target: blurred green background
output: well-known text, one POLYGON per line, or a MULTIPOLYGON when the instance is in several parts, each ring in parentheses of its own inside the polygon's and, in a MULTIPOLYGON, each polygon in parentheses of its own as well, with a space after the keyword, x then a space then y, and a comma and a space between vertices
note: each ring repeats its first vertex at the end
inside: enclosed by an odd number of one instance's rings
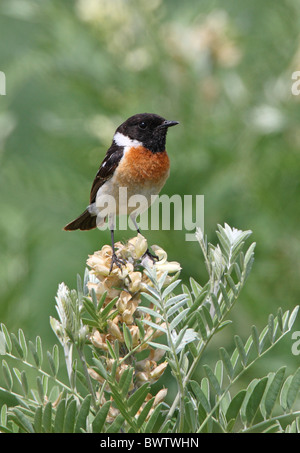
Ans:
MULTIPOLYGON (((299 301, 300 244, 299 239, 300 204, 300 160, 299 97, 292 95, 292 73, 300 68, 300 2, 296 0, 238 2, 234 0, 191 0, 187 2, 176 0, 43 0, 0 0, 0 70, 6 74, 6 96, 0 96, 0 320, 12 331, 23 328, 29 340, 40 334, 48 348, 55 340, 49 325, 49 315, 55 316, 54 300, 58 285, 62 280, 71 288, 76 287, 76 273, 83 275, 87 256, 110 241, 109 233, 96 231, 67 233, 61 228, 86 208, 92 181, 112 138, 115 128, 129 116, 139 112, 155 112, 169 119, 180 121, 180 125, 169 132, 167 144, 171 163, 171 174, 162 194, 205 194, 205 231, 209 241, 214 242, 217 223, 254 231, 251 239, 257 243, 256 258, 252 273, 233 313, 234 324, 226 329, 207 350, 207 361, 214 360, 219 345, 231 348, 230 342, 235 332, 247 338, 253 323, 260 329, 266 324, 269 313, 276 313, 278 307, 291 310, 299 301)), ((146 235, 150 243, 157 243, 167 251, 170 259, 180 261, 184 283, 192 276, 201 283, 206 283, 206 273, 200 249, 195 242, 185 242, 185 231, 149 231, 146 235)), ((290 336, 260 364, 262 373, 286 364, 294 371, 300 360, 291 353, 292 340, 290 336)), ((116 236, 119 241, 130 237, 133 233, 121 231, 116 236)))

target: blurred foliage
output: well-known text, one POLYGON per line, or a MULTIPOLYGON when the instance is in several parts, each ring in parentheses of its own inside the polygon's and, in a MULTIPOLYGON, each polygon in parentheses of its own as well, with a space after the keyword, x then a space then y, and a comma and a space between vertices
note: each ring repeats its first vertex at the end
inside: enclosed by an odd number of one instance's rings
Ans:
MULTIPOLYGON (((139 112, 154 112, 181 123, 168 137, 168 150, 172 165, 170 177, 162 193, 170 194, 205 194, 205 232, 210 240, 214 240, 215 225, 227 223, 239 229, 251 229, 257 246, 254 268, 235 317, 234 332, 240 333, 252 323, 263 328, 269 312, 276 312, 277 308, 290 309, 299 301, 300 244, 299 239, 300 204, 299 199, 299 97, 291 95, 292 73, 300 68, 300 5, 298 0, 236 2, 215 0, 181 2, 177 0, 64 0, 0 0, 0 70, 6 74, 6 96, 0 96, 0 246, 1 252, 0 319, 8 325, 10 331, 25 328, 28 339, 43 332, 50 345, 54 339, 49 324, 49 316, 54 314, 54 297, 59 282, 63 281, 74 288, 76 272, 83 274, 87 256, 110 241, 109 234, 97 231, 66 233, 61 229, 86 207, 92 180, 112 139, 115 128, 129 116, 139 112)), ((146 235, 150 243, 158 244, 166 250, 171 259, 181 261, 184 282, 192 275, 198 282, 205 281, 206 271, 200 252, 194 242, 185 242, 183 231, 149 231, 146 235)), ((292 366, 298 359, 290 353, 291 339, 271 358, 279 367, 283 360, 292 366)), ((117 240, 127 239, 133 232, 117 232, 117 240)), ((222 339, 225 346, 231 337, 225 330, 222 339)))

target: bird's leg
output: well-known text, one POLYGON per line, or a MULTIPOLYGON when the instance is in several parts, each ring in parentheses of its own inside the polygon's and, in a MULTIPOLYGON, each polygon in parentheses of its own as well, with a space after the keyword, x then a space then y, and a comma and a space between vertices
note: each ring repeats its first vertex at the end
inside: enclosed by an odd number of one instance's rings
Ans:
MULTIPOLYGON (((150 252, 149 248, 148 247, 143 257, 147 256, 154 262, 159 260, 158 256, 150 252)), ((142 234, 136 221, 136 218, 133 216, 131 216, 131 218, 138 233, 141 234, 142 234)))
POLYGON ((111 261, 110 272, 109 272, 110 274, 113 268, 113 265, 116 264, 121 270, 121 266, 126 264, 122 259, 118 258, 115 252, 114 235, 114 231, 112 228, 111 233, 112 253, 112 259, 111 261))
POLYGON ((158 261, 159 259, 160 258, 156 255, 151 253, 148 247, 144 255, 143 256, 143 257, 147 256, 154 262, 158 261))

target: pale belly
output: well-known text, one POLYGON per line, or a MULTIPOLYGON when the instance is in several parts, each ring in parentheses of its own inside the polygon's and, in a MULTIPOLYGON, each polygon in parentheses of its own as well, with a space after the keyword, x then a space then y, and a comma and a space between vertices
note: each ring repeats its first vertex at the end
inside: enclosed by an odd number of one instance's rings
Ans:
POLYGON ((97 215, 106 207, 106 213, 111 213, 119 215, 129 215, 138 208, 141 213, 147 210, 154 201, 155 197, 159 194, 167 178, 167 174, 165 179, 159 182, 139 185, 135 185, 134 189, 126 186, 119 186, 115 181, 115 176, 105 183, 99 190, 97 194, 96 201, 92 206, 93 212, 97 215))

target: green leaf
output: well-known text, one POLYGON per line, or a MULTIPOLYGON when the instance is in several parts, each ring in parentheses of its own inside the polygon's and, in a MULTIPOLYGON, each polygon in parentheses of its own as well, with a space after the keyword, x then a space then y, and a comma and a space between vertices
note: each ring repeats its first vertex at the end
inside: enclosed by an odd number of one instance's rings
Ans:
MULTIPOLYGON (((159 299, 155 297, 145 292, 142 292, 141 294, 142 300, 145 299, 152 304, 153 304, 159 308, 161 308, 161 304, 159 299)), ((148 290, 148 287, 147 288, 148 290)))
POLYGON ((97 313, 96 312, 96 308, 93 302, 90 298, 86 297, 84 297, 82 298, 83 304, 85 309, 93 319, 97 322, 99 322, 99 318, 97 313))
POLYGON ((14 431, 13 431, 6 426, 0 425, 0 433, 14 433, 14 431))
POLYGON ((50 401, 46 404, 46 405, 43 412, 43 426, 46 433, 51 433, 52 429, 52 405, 50 401))
POLYGON ((222 316, 219 303, 218 304, 218 299, 214 293, 211 293, 210 296, 213 306, 217 315, 218 320, 219 320, 223 317, 222 316))
POLYGON ((27 344, 26 341, 24 333, 21 328, 18 332, 19 334, 19 343, 23 353, 23 358, 26 360, 28 352, 27 344))
POLYGON ((300 368, 298 368, 298 369, 293 376, 288 389, 286 403, 287 401, 287 407, 291 410, 296 400, 300 387, 300 368))
POLYGON ((235 297, 238 295, 238 289, 231 276, 227 273, 225 275, 228 283, 235 297))
POLYGON ((182 291, 187 297, 188 299, 188 305, 191 305, 193 301, 193 297, 192 297, 191 293, 188 288, 185 284, 183 284, 181 285, 182 291))
POLYGON ((215 368, 214 373, 217 379, 220 386, 221 388, 223 381, 223 363, 220 359, 216 364, 215 368))
POLYGON ((231 302, 226 290, 226 289, 222 282, 220 282, 220 288, 227 310, 229 310, 231 306, 231 302))
POLYGON ((207 325, 210 331, 211 330, 212 330, 214 326, 213 321, 211 317, 210 313, 208 309, 205 305, 203 305, 200 310, 203 314, 206 321, 207 325))
POLYGON ((250 273, 254 260, 254 250, 256 246, 256 243, 252 243, 248 249, 245 256, 244 261, 244 281, 247 279, 250 273))
POLYGON ((76 416, 76 412, 77 410, 76 405, 76 401, 74 400, 72 400, 68 406, 66 412, 65 420, 64 425, 64 432, 67 433, 72 433, 74 432, 74 428, 76 416))
POLYGON ((264 403, 266 411, 266 418, 269 418, 271 415, 281 388, 283 381, 286 367, 281 367, 276 373, 269 386, 265 397, 265 401, 264 403))
POLYGON ((75 428, 75 433, 79 433, 81 432, 81 428, 86 429, 86 421, 89 414, 90 407, 91 401, 91 396, 90 394, 86 396, 81 405, 79 411, 76 421, 75 428))
POLYGON ((125 344, 129 352, 130 351, 131 351, 133 343, 132 337, 129 329, 125 322, 123 322, 123 332, 125 344))
POLYGON ((14 333, 12 333, 11 336, 12 341, 13 345, 15 348, 18 355, 21 359, 24 359, 24 354, 22 349, 19 343, 18 339, 14 333))
POLYGON ((288 324, 288 328, 290 331, 295 321, 299 310, 299 306, 296 306, 292 312, 289 318, 288 324))
POLYGON ((34 429, 31 422, 30 423, 29 419, 23 414, 24 413, 17 408, 14 408, 13 411, 15 418, 14 420, 18 425, 22 429, 26 432, 29 433, 34 433, 34 429))
POLYGON ((247 424, 250 425, 254 419, 257 412, 263 395, 267 384, 268 379, 269 378, 265 377, 261 379, 260 379, 254 387, 251 393, 247 403, 245 413, 247 424))
POLYGON ((44 389, 41 378, 39 377, 41 376, 37 376, 36 380, 37 384, 37 388, 39 397, 42 404, 44 401, 44 389))
MULTIPOLYGON (((168 275, 168 271, 165 271, 160 277, 156 283, 157 288, 158 286, 159 291, 161 291, 161 290, 164 285, 166 278, 168 275)), ((157 272, 156 275, 157 277, 157 272)))
POLYGON ((97 310, 98 313, 101 309, 106 299, 107 293, 107 291, 104 292, 101 297, 98 303, 96 293, 94 289, 94 287, 91 292, 92 299, 95 305, 96 302, 97 310))
POLYGON ((189 280, 191 288, 195 298, 197 298, 200 293, 201 293, 202 289, 202 286, 193 278, 191 276, 189 280))
POLYGON ((130 386, 132 382, 133 376, 134 368, 127 368, 123 373, 120 379, 119 384, 121 392, 122 397, 124 398, 127 396, 129 389, 130 386))
POLYGON ((231 362, 230 357, 228 353, 225 348, 221 347, 219 351, 227 372, 231 381, 232 377, 233 379, 234 374, 234 370, 231 362))
POLYGON ((110 311, 112 310, 118 299, 118 297, 116 297, 106 305, 104 309, 100 312, 99 317, 101 318, 102 322, 107 320, 107 319, 109 316, 110 311))
POLYGON ((107 373, 105 368, 103 364, 102 365, 102 361, 95 358, 93 358, 93 362, 94 362, 96 366, 96 370, 100 375, 102 377, 106 380, 107 380, 107 373))
POLYGON ((171 350, 169 346, 162 343, 151 342, 149 341, 148 340, 147 344, 152 347, 156 349, 162 349, 170 352, 171 350))
POLYGON ((65 411, 66 407, 66 403, 64 399, 60 401, 56 409, 56 413, 54 423, 54 432, 57 433, 62 433, 64 428, 65 411))
POLYGON ((222 391, 220 386, 218 380, 211 369, 208 365, 203 365, 203 367, 211 384, 214 388, 217 394, 220 395, 222 394, 222 391))
POLYGON ((141 306, 139 306, 139 311, 141 311, 148 314, 153 317, 156 318, 164 319, 162 315, 156 311, 147 307, 141 306))
POLYGON ((154 410, 146 424, 144 431, 146 433, 153 433, 154 431, 154 427, 156 423, 158 418, 161 414, 162 407, 163 403, 160 403, 154 410))
POLYGON ((262 331, 259 337, 259 348, 260 352, 262 352, 264 347, 264 345, 268 336, 268 326, 266 326, 262 331))
POLYGON ((4 360, 2 360, 2 368, 4 379, 8 389, 9 390, 11 391, 13 386, 13 381, 10 369, 6 361, 4 360))
POLYGON ((168 309, 168 317, 172 316, 173 314, 178 312, 179 314, 179 309, 184 305, 186 304, 187 300, 187 298, 185 298, 181 300, 168 309))
POLYGON ((48 350, 47 352, 47 356, 50 367, 51 373, 54 376, 56 376, 56 369, 54 361, 52 356, 50 352, 48 350))
POLYGON ((114 348, 110 342, 106 338, 106 344, 108 348, 108 351, 112 359, 117 360, 117 356, 114 348))
POLYGON ((279 306, 277 314, 278 325, 281 333, 282 331, 283 333, 283 317, 282 310, 279 306))
POLYGON ((162 299, 164 299, 165 300, 168 295, 177 287, 181 280, 176 280, 176 281, 172 283, 168 286, 165 289, 162 294, 162 299))
POLYGON ((187 316, 189 317, 192 314, 197 310, 202 303, 204 299, 205 299, 208 293, 208 291, 204 291, 203 289, 203 291, 195 300, 189 309, 187 316))
POLYGON ((146 397, 149 392, 149 384, 145 383, 129 397, 128 402, 128 404, 130 408, 130 414, 133 418, 134 417, 142 405, 145 401, 146 397))
POLYGON ((101 433, 103 429, 103 428, 108 412, 111 405, 111 403, 110 401, 106 401, 98 412, 92 423, 93 431, 93 433, 101 433))
POLYGON ((123 424, 125 419, 123 415, 121 414, 119 414, 114 421, 109 427, 106 431, 106 433, 119 433, 121 428, 123 424))
POLYGON ((36 338, 36 351, 38 355, 39 361, 39 366, 42 366, 43 358, 42 342, 40 337, 38 335, 36 338))
POLYGON ((211 409, 210 403, 209 402, 203 391, 197 381, 190 381, 190 385, 195 396, 198 402, 200 402, 206 413, 209 413, 211 409))
POLYGON ((219 332, 227 326, 233 323, 232 322, 231 320, 225 320, 227 321, 223 321, 218 327, 217 325, 215 332, 219 332))
POLYGON ((2 426, 6 426, 7 422, 7 405, 5 404, 3 404, 1 408, 0 417, 0 423, 2 426))
POLYGON ((253 325, 251 329, 251 333, 253 341, 257 354, 260 355, 261 353, 260 343, 258 331, 255 325, 253 325))
POLYGON ((246 390, 242 390, 236 394, 231 401, 226 412, 226 419, 228 423, 231 419, 236 420, 244 400, 246 394, 246 390))
POLYGON ((236 275, 238 279, 238 281, 241 281, 242 280, 242 276, 240 268, 237 262, 234 263, 234 268, 236 275))
POLYGON ((55 371, 57 372, 55 374, 56 376, 59 370, 59 349, 57 345, 55 344, 53 347, 52 355, 55 367, 55 371))
POLYGON ((29 340, 28 344, 35 363, 38 368, 39 368, 40 364, 39 358, 34 343, 31 343, 33 342, 29 340))
POLYGON ((205 325, 202 317, 200 313, 198 312, 196 312, 196 318, 198 326, 201 336, 204 342, 205 341, 207 340, 207 333, 205 325))
POLYGON ((174 318, 170 324, 170 330, 171 330, 175 329, 178 324, 186 317, 187 313, 190 310, 187 308, 182 311, 174 318))
POLYGON ((41 433, 43 432, 42 428, 43 424, 43 406, 38 406, 35 411, 34 417, 34 421, 33 425, 35 433, 41 433))
POLYGON ((293 376, 288 376, 285 381, 282 387, 280 394, 280 404, 283 409, 286 410, 288 406, 287 405, 287 395, 289 388, 291 382, 293 378, 293 376))
POLYGON ((148 325, 156 330, 158 330, 164 333, 165 334, 167 334, 167 330, 163 327, 158 324, 155 323, 145 319, 142 319, 142 322, 148 325))
POLYGON ((8 352, 11 353, 12 349, 12 342, 8 331, 5 325, 2 322, 1 327, 1 329, 3 334, 5 338, 6 346, 8 352))
POLYGON ((136 317, 135 322, 137 325, 139 330, 140 338, 143 340, 145 336, 145 331, 141 321, 137 318, 136 317))
POLYGON ((153 405, 155 398, 153 397, 146 403, 141 412, 139 416, 137 421, 137 425, 138 429, 140 429, 145 421, 153 405))
POLYGON ((274 317, 271 313, 268 318, 268 333, 270 342, 273 343, 274 341, 274 317))
POLYGON ((26 373, 24 370, 21 373, 21 383, 24 393, 25 396, 29 395, 28 394, 29 386, 28 388, 28 383, 26 373))
POLYGON ((195 432, 196 420, 196 416, 195 409, 191 401, 187 398, 185 398, 184 403, 184 433, 191 432, 191 433, 195 432))
POLYGON ((101 433, 103 429, 105 421, 109 411, 111 404, 111 402, 110 401, 106 401, 96 415, 92 423, 93 434, 94 433, 101 433))
POLYGON ((247 355, 245 350, 244 347, 243 343, 241 339, 238 335, 235 335, 234 338, 237 350, 238 350, 239 356, 244 367, 247 363, 247 355))

